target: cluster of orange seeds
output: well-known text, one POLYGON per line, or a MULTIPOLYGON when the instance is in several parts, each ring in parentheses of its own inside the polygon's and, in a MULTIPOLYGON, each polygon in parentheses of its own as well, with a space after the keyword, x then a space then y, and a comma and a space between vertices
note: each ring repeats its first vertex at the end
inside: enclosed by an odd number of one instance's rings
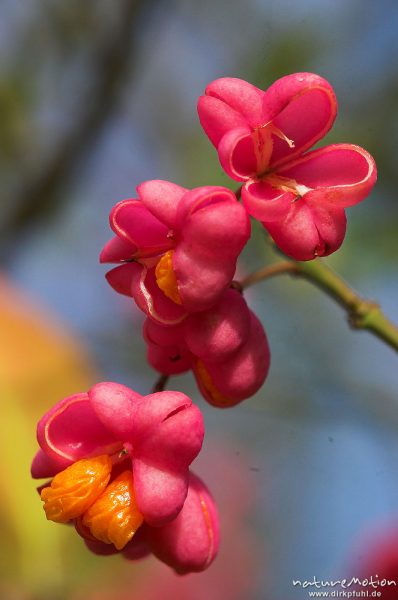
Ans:
POLYGON ((102 455, 94 458, 79 460, 56 475, 49 486, 44 488, 41 492, 41 498, 44 503, 44 509, 48 520, 60 523, 77 520, 77 527, 80 532, 87 528, 94 538, 108 544, 113 544, 119 551, 129 542, 143 522, 143 517, 138 509, 135 497, 132 472, 127 469, 110 482, 112 470, 112 461, 108 455, 102 455))

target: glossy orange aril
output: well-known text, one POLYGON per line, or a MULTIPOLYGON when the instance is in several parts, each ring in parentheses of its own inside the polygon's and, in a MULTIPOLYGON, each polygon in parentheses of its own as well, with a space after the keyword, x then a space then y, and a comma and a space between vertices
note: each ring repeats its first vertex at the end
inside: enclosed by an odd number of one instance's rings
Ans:
POLYGON ((105 489, 109 481, 112 468, 112 461, 108 455, 102 455, 94 458, 79 460, 56 475, 53 479, 49 487, 45 487, 41 492, 41 498, 44 503, 44 509, 46 513, 47 519, 60 523, 65 523, 82 515, 95 501, 105 489))
POLYGON ((87 511, 82 518, 82 524, 89 529, 92 535, 97 539, 108 544, 113 543, 116 548, 120 550, 130 541, 137 530, 143 522, 143 516, 139 511, 136 503, 133 482, 132 471, 124 471, 110 483, 102 494, 87 511))
POLYGON ((158 262, 155 270, 156 282, 158 286, 168 298, 177 304, 181 304, 181 299, 179 293, 177 279, 174 271, 172 262, 173 250, 170 250, 163 255, 158 262))

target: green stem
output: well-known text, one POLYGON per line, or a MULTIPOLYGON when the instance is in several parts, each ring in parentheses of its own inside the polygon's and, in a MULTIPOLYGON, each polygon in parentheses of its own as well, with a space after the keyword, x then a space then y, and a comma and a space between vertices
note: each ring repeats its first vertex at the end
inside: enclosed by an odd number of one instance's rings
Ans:
POLYGON ((349 325, 354 329, 363 329, 369 331, 398 352, 398 329, 383 313, 379 305, 375 302, 363 299, 337 274, 318 259, 306 262, 285 261, 263 268, 250 275, 240 283, 243 289, 271 277, 285 273, 303 278, 309 281, 336 301, 347 313, 349 325))
POLYGON ((252 273, 240 282, 232 282, 237 283, 240 289, 243 290, 259 282, 281 274, 287 273, 293 275, 298 275, 298 271, 295 263, 286 261, 272 264, 252 273))

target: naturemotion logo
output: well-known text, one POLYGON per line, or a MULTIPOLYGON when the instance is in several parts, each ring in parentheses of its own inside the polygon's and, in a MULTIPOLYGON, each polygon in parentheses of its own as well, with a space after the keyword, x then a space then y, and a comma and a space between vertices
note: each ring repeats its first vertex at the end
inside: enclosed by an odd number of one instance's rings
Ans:
POLYGON ((386 578, 380 579, 377 574, 364 579, 353 577, 349 579, 324 580, 314 577, 310 580, 292 579, 293 588, 294 587, 308 590, 308 598, 382 598, 382 591, 384 588, 397 586, 397 582, 386 578))

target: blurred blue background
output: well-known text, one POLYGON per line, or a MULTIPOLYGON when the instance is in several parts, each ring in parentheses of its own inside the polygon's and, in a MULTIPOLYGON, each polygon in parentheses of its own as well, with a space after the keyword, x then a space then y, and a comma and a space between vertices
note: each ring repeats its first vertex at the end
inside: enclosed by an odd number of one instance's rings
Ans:
MULTIPOLYGON (((199 126, 195 101, 210 81, 221 76, 241 77, 264 89, 280 76, 297 71, 314 71, 333 83, 339 102, 339 116, 325 143, 350 142, 363 146, 375 156, 380 178, 370 198, 348 212, 348 234, 342 249, 327 261, 365 297, 378 300, 389 317, 398 323, 398 204, 396 200, 398 131, 398 4, 393 0, 279 0, 213 1, 95 0, 33 0, 29 3, 3 0, 0 10, 0 170, 3 193, 0 245, 2 273, 26 298, 32 298, 80 340, 102 380, 117 380, 147 394, 157 376, 146 364, 140 314, 131 301, 117 296, 107 285, 97 255, 110 234, 107 217, 112 206, 121 199, 134 196, 136 186, 145 179, 169 179, 187 187, 214 184, 236 187, 223 173, 214 150, 199 126)), ((200 472, 206 480, 206 455, 211 462, 216 440, 220 466, 214 478, 221 484, 224 467, 238 461, 254 500, 243 521, 250 534, 256 572, 248 569, 245 591, 223 592, 219 577, 216 599, 291 600, 309 597, 305 592, 292 587, 292 579, 330 578, 349 574, 348 567, 357 538, 380 521, 398 520, 398 372, 395 352, 367 334, 350 331, 341 310, 306 282, 282 278, 266 282, 247 292, 247 299, 264 323, 271 344, 272 366, 269 379, 257 396, 229 411, 213 410, 200 398, 190 375, 176 378, 170 385, 191 395, 204 411, 208 435, 200 472)), ((67 567, 42 590, 39 579, 30 582, 4 560, 4 598, 80 598, 78 587, 84 584, 85 598, 106 599, 105 591, 95 590, 101 567, 79 545, 80 579, 72 582, 67 567)), ((240 270, 242 274, 275 259, 257 226, 255 235, 243 255, 240 270)), ((34 439, 33 422, 58 396, 37 408, 31 397, 31 435, 34 439)), ((120 598, 140 598, 131 586, 120 598)), ((194 587, 183 596, 189 600, 197 598, 194 587)), ((50 527, 41 516, 43 537, 50 527)), ((240 535, 228 542, 240 545, 240 535)))

